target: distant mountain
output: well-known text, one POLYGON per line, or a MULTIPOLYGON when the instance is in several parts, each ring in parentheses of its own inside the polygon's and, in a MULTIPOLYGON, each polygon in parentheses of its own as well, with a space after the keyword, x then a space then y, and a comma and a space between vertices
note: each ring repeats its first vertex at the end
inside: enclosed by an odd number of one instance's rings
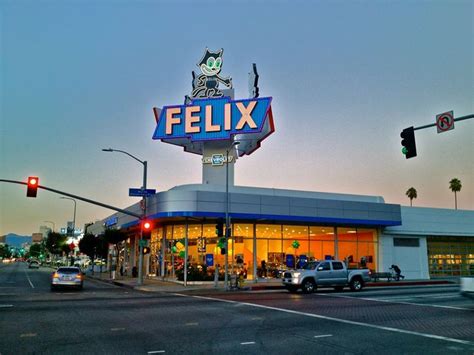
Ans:
POLYGON ((31 244, 32 242, 32 236, 23 236, 17 235, 13 233, 10 233, 6 235, 5 242, 8 246, 17 247, 17 248, 21 247, 23 243, 27 243, 31 244))

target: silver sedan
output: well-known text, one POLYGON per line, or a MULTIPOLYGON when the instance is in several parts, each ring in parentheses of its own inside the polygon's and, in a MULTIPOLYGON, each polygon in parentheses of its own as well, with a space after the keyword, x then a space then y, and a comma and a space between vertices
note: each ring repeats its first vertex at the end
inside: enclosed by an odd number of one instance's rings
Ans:
POLYGON ((82 289, 83 285, 84 275, 80 268, 76 267, 60 267, 52 274, 51 281, 51 291, 58 287, 62 286, 67 287, 72 287, 82 289))

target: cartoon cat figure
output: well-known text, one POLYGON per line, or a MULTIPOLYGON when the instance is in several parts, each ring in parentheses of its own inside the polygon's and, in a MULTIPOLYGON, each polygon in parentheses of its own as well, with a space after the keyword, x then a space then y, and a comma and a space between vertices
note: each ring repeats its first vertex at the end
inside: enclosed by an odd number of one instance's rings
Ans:
POLYGON ((218 97, 222 97, 223 93, 218 88, 220 82, 229 88, 232 88, 232 80, 230 76, 225 78, 218 75, 222 68, 223 61, 222 57, 223 53, 223 48, 216 52, 211 52, 207 47, 201 61, 196 65, 201 69, 201 74, 197 75, 194 71, 192 72, 193 80, 193 90, 191 96, 193 98, 218 97))

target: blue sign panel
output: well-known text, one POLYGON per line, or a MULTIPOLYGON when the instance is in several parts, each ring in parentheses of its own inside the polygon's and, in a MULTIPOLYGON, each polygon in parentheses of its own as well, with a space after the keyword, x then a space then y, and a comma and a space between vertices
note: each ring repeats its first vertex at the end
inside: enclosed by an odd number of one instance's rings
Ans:
POLYGON ((156 190, 154 189, 147 189, 145 190, 137 188, 129 188, 129 196, 133 197, 137 197, 150 196, 156 194, 156 190))
POLYGON ((212 254, 206 254, 206 266, 214 266, 214 255, 212 254))
POLYGON ((289 268, 294 268, 295 266, 295 256, 291 254, 287 254, 286 257, 286 266, 289 268))
POLYGON ((165 139, 188 138, 192 141, 221 140, 228 139, 233 135, 247 133, 256 133, 261 132, 267 119, 272 99, 271 97, 239 100, 232 100, 228 97, 222 97, 218 98, 193 99, 189 105, 166 106, 162 109, 157 120, 157 125, 152 139, 165 139))
POLYGON ((118 217, 116 216, 112 216, 114 217, 111 217, 105 221, 105 226, 108 227, 112 226, 117 224, 118 221, 118 217))

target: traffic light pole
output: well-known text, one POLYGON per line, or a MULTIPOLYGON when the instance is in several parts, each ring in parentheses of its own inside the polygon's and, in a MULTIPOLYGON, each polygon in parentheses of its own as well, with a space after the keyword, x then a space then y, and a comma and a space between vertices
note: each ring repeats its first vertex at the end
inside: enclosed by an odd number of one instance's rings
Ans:
MULTIPOLYGON (((444 113, 439 115, 437 115, 437 119, 435 123, 430 124, 417 127, 410 127, 406 128, 401 132, 400 136, 402 139, 401 143, 403 147, 402 149, 402 153, 405 154, 406 160, 417 156, 416 143, 414 131, 432 127, 438 126, 438 129, 438 133, 440 133, 439 123, 443 117, 444 113)), ((449 113, 449 117, 452 122, 448 125, 452 127, 448 129, 454 128, 454 122, 474 118, 474 114, 472 114, 456 118, 451 117, 453 116, 452 112, 449 113)), ((441 131, 447 131, 446 130, 441 131)))
MULTIPOLYGON (((139 250, 139 261, 138 280, 137 284, 139 285, 143 285, 143 247, 142 243, 143 237, 143 230, 141 227, 140 231, 139 250)), ((144 167, 143 180, 143 190, 146 190, 147 182, 147 161, 143 161, 142 163, 144 167)), ((146 208, 147 210, 146 201, 146 196, 143 196, 143 208, 142 219, 145 220, 146 218, 147 213, 146 208)))
MULTIPOLYGON (((70 197, 92 204, 97 205, 109 209, 128 215, 135 217, 141 220, 143 216, 126 210, 125 210, 93 200, 76 195, 55 189, 44 186, 38 185, 38 189, 43 189, 51 192, 70 197)), ((12 180, 4 179, 0 179, 0 182, 15 183, 15 184, 28 185, 26 182, 12 180)))
MULTIPOLYGON (((467 119, 474 118, 474 114, 470 114, 472 115, 461 116, 463 117, 455 118, 452 120, 455 122, 465 120, 467 119)), ((419 130, 431 127, 435 127, 437 124, 435 123, 431 123, 433 124, 430 124, 418 127, 414 127, 413 130, 419 130)))

